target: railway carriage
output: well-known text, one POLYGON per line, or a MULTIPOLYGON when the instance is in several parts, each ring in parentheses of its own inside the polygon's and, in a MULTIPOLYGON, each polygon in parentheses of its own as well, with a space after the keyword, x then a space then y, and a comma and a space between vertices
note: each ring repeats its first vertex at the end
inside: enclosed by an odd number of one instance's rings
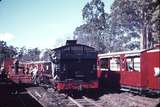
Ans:
POLYGON ((156 48, 139 51, 119 52, 103 54, 99 54, 98 56, 99 56, 98 64, 99 64, 97 73, 98 71, 99 78, 104 78, 105 81, 104 81, 99 84, 105 88, 113 89, 118 88, 122 90, 135 92, 146 93, 153 93, 160 94, 160 45, 158 45, 155 47, 156 48))
POLYGON ((53 63, 54 68, 52 72, 53 72, 53 76, 54 80, 53 84, 56 89, 61 91, 66 90, 72 90, 91 89, 97 89, 98 87, 98 82, 96 72, 96 67, 97 53, 94 49, 94 48, 84 45, 78 44, 77 45, 76 40, 67 40, 66 45, 52 50, 53 53, 51 58, 53 63))
MULTIPOLYGON (((7 60, 11 63, 6 63, 6 67, 8 67, 8 69, 6 68, 7 73, 8 71, 7 75, 8 73, 8 78, 14 82, 15 83, 20 84, 18 83, 30 84, 32 81, 32 76, 29 74, 25 74, 24 71, 25 71, 24 67, 21 63, 20 64, 18 60, 16 61, 12 59, 7 60)), ((5 62, 7 62, 6 60, 5 62)))
POLYGON ((32 83, 38 84, 43 83, 49 84, 47 83, 49 83, 49 79, 50 79, 52 75, 51 76, 52 72, 52 65, 50 61, 28 61, 30 62, 26 62, 22 63, 22 64, 24 68, 25 69, 24 74, 31 74, 32 78, 32 83))
POLYGON ((16 61, 11 58, 6 58, 3 62, 4 67, 7 77, 14 82, 18 84, 34 84, 38 82, 38 83, 43 82, 48 83, 50 78, 51 78, 52 71, 51 62, 49 61, 38 61, 30 62, 32 61, 28 62, 19 62, 18 60, 16 61), (38 77, 42 77, 41 80, 42 79, 41 81, 39 80, 40 78, 38 77))

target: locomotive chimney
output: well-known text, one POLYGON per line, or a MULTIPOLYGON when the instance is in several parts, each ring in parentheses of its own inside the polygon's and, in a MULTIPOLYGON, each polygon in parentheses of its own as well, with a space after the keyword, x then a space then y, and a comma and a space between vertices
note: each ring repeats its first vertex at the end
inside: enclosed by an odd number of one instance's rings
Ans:
POLYGON ((67 40, 66 43, 66 45, 73 45, 77 44, 77 40, 67 40))

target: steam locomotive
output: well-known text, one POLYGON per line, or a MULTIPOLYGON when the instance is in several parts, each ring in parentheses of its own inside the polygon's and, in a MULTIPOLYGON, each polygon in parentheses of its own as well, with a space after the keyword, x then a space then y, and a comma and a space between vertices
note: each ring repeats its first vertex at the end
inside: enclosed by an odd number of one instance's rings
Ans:
POLYGON ((52 50, 51 60, 53 64, 52 75, 53 73, 53 81, 52 83, 55 88, 56 89, 60 91, 63 90, 73 90, 92 89, 96 89, 98 88, 97 69, 96 70, 97 64, 96 66, 97 60, 97 53, 93 48, 85 45, 79 44, 78 45, 76 40, 67 40, 66 45, 52 50))

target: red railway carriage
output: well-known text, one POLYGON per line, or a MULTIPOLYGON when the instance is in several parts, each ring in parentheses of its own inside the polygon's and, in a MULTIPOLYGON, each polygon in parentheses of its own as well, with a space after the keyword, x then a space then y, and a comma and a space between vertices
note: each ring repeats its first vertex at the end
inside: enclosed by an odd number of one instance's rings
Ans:
POLYGON ((158 47, 154 49, 143 51, 141 57, 141 64, 142 80, 141 78, 143 86, 146 89, 144 90, 155 92, 160 94, 160 44, 159 47, 158 47))
POLYGON ((6 58, 3 62, 4 66, 4 70, 5 69, 7 74, 9 74, 9 70, 10 72, 12 70, 12 66, 14 62, 15 61, 11 58, 6 58))
POLYGON ((14 71, 16 70, 13 68, 15 68, 14 64, 15 66, 14 62, 14 59, 12 58, 6 58, 3 60, 3 64, 2 65, 4 69, 5 73, 9 79, 16 83, 22 82, 23 83, 28 83, 29 81, 27 80, 30 78, 22 73, 23 70, 22 69, 18 69, 18 73, 14 71))
MULTIPOLYGON (((120 85, 121 89, 130 91, 143 92, 149 92, 156 93, 160 94, 160 48, 159 46, 155 47, 156 48, 140 51, 120 52, 103 54, 99 54, 99 65, 98 74, 101 75, 100 78, 105 77, 105 82, 103 82, 103 85, 107 87, 104 88, 115 88, 114 85, 114 84, 118 84, 120 85)), ((116 88, 118 88, 116 85, 116 88)))
MULTIPOLYGON (((30 70, 34 68, 35 67, 36 67, 38 72, 41 73, 41 72, 44 73, 51 74, 52 70, 52 65, 50 61, 31 61, 27 62, 23 62, 22 64, 25 68, 27 70, 27 69, 30 70)), ((28 71, 26 71, 26 72, 27 72, 28 71)))
POLYGON ((10 76, 8 76, 9 72, 9 71, 13 70, 12 69, 11 65, 13 65, 13 60, 10 58, 5 58, 5 60, 4 58, 2 62, 1 60, 0 66, 1 70, 0 68, 0 79, 3 80, 8 79, 6 78, 10 76))
POLYGON ((43 61, 27 62, 22 62, 24 63, 17 61, 15 61, 11 58, 6 58, 3 62, 4 68, 9 79, 18 84, 20 83, 27 84, 32 84, 36 82, 37 82, 37 77, 42 76, 48 78, 46 77, 51 77, 52 68, 51 66, 51 62, 47 61, 43 61))
POLYGON ((50 61, 33 61, 35 62, 31 61, 30 62, 26 62, 22 63, 23 66, 25 70, 24 69, 24 74, 31 74, 32 78, 32 82, 35 82, 33 83, 38 84, 43 81, 44 82, 48 82, 50 77, 51 77, 52 71, 52 65, 50 61))
POLYGON ((8 78, 14 82, 18 84, 21 83, 27 84, 31 84, 32 82, 32 78, 31 74, 27 74, 25 73, 25 69, 22 63, 17 62, 19 61, 15 61, 12 59, 7 59, 6 61, 5 59, 6 67, 5 65, 6 69, 7 73, 8 71, 7 75, 8 73, 8 78))

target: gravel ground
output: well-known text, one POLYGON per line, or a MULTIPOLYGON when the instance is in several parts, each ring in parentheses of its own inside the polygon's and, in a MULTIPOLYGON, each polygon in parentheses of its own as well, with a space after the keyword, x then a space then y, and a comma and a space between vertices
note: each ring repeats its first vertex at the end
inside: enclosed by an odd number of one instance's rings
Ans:
MULTIPOLYGON (((96 102, 100 105, 104 107, 158 107, 160 102, 160 98, 151 98, 135 95, 134 95, 130 93, 118 93, 114 94, 106 94, 100 97, 99 98, 96 102)), ((32 93, 32 97, 33 97, 41 104, 45 107, 74 107, 72 104, 72 106, 70 105, 70 101, 68 100, 66 95, 57 93, 54 89, 50 88, 46 90, 44 88, 40 87, 30 87, 32 88, 27 88, 27 90, 31 96, 32 93)))
POLYGON ((160 98, 151 98, 135 95, 134 95, 130 93, 121 93, 119 94, 108 94, 101 96, 103 97, 98 98, 100 99, 96 102, 99 103, 105 107, 158 107, 158 105, 160 102, 160 98))
POLYGON ((45 107, 66 107, 66 106, 69 101, 67 100, 65 95, 64 94, 60 94, 55 91, 53 90, 55 89, 50 88, 46 90, 44 88, 40 87, 33 87, 31 88, 27 88, 27 90, 32 97, 33 97, 41 104, 45 107))
POLYGON ((21 87, 17 85, 11 81, 10 80, 6 80, 4 81, 0 81, 0 107, 42 107, 42 105, 41 105, 26 92, 25 87, 21 87))

